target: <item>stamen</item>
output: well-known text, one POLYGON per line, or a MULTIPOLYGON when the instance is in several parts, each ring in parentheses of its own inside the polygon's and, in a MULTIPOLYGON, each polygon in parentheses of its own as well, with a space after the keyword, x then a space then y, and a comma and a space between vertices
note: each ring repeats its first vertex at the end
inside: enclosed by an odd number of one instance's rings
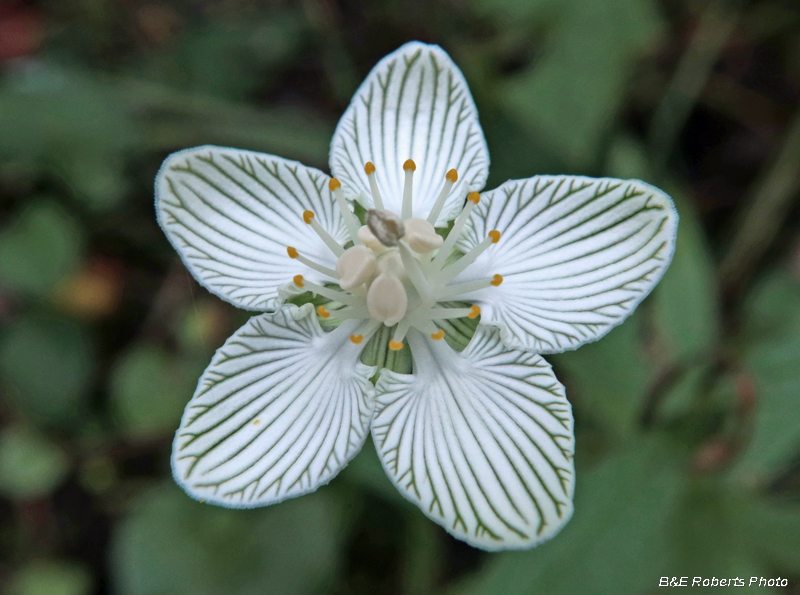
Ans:
POLYGON ((322 227, 315 219, 314 211, 306 210, 303 213, 303 218, 305 223, 310 225, 320 238, 334 254, 338 258, 344 251, 343 247, 326 231, 322 227))
POLYGON ((360 225, 358 221, 350 210, 341 187, 340 181, 336 178, 329 179, 329 189, 334 195, 339 207, 342 218, 355 245, 361 243, 357 236, 357 232, 360 225))
POLYGON ((431 268, 432 272, 436 272, 440 271, 465 225, 473 208, 477 205, 480 200, 480 194, 477 192, 473 192, 468 195, 464 208, 457 218, 452 228, 439 251, 433 261, 431 268))
POLYGON ((331 317, 335 320, 349 320, 353 319, 358 320, 370 319, 370 314, 364 307, 346 307, 329 311, 326 310, 327 316, 322 316, 325 318, 331 317))
POLYGON ((405 174, 403 200, 401 213, 401 217, 403 220, 411 218, 412 214, 412 193, 413 173, 416 169, 416 165, 412 159, 407 159, 403 165, 403 167, 405 174))
POLYGON ((413 255, 405 242, 399 242, 399 251, 405 271, 417 291, 424 306, 428 307, 432 307, 436 302, 433 291, 419 263, 413 255))
POLYGON ((317 309, 319 316, 326 319, 330 317, 330 313, 325 307, 325 306, 320 305, 317 309))
POLYGON ((444 185, 427 219, 427 221, 433 225, 435 225, 436 221, 439 216, 447 198, 453 186, 458 179, 458 172, 454 169, 452 169, 447 172, 444 185))
POLYGON ((292 246, 287 247, 287 252, 290 258, 295 259, 312 269, 317 271, 335 280, 339 279, 335 271, 327 267, 320 265, 309 259, 299 254, 297 250, 292 246))
POLYGON ((494 275, 493 279, 487 279, 462 283, 457 284, 440 288, 437 292, 437 300, 466 294, 493 286, 497 287, 502 283, 503 279, 501 275, 494 275))
POLYGON ((356 307, 363 304, 363 300, 359 300, 353 296, 336 290, 330 289, 307 280, 301 275, 297 275, 293 277, 293 281, 296 286, 302 288, 306 288, 313 293, 321 295, 329 299, 349 306, 356 307))
POLYGON ((375 173, 376 169, 374 164, 369 161, 365 165, 365 172, 367 176, 375 208, 380 210, 384 210, 382 199, 378 187, 375 173))
POLYGON ((444 338, 445 332, 443 329, 439 329, 439 331, 435 333, 430 334, 431 339, 435 340, 436 341, 442 340, 444 338))
POLYGON ((395 350, 402 349, 403 345, 403 341, 411 325, 407 317, 397 325, 394 335, 390 343, 390 349, 395 350))
POLYGON ((475 318, 472 316, 473 310, 478 306, 474 306, 471 308, 449 308, 441 307, 425 309, 420 308, 414 311, 414 317, 418 320, 438 320, 460 318, 468 317, 475 318))
POLYGON ((380 321, 371 320, 365 324, 363 323, 356 328, 361 332, 358 334, 350 334, 350 341, 355 344, 361 344, 365 338, 368 340, 380 325, 380 321))
POLYGON ((444 284, 457 276, 478 258, 489 246, 498 242, 500 238, 500 232, 496 230, 489 231, 487 238, 474 247, 466 254, 454 263, 448 266, 443 269, 439 278, 439 283, 444 284))
POLYGON ((470 312, 468 316, 469 319, 473 319, 477 318, 480 314, 481 313, 481 309, 478 305, 473 305, 470 312))

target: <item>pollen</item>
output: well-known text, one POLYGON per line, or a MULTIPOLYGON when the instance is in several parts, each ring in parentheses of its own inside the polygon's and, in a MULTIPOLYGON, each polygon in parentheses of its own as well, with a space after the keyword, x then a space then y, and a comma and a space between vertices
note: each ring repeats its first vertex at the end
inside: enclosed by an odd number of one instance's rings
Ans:
POLYGON ((473 305, 469 314, 468 313, 468 318, 470 319, 474 319, 478 317, 479 316, 481 312, 481 308, 477 305, 473 305))
POLYGON ((501 285, 502 284, 504 279, 501 275, 497 274, 494 274, 492 282, 491 280, 491 285, 496 287, 501 285))
POLYGON ((293 247, 292 248, 291 246, 287 247, 287 253, 290 258, 294 259, 298 257, 298 251, 293 247))
POLYGON ((303 218, 305 223, 307 224, 311 224, 311 221, 314 217, 315 216, 313 211, 309 210, 305 210, 303 213, 303 218))
POLYGON ((458 180, 458 173, 456 169, 450 169, 446 174, 446 179, 454 183, 458 180))
POLYGON ((256 419, 251 423, 254 425, 258 425, 262 422, 261 421, 260 419, 256 419))
POLYGON ((350 337, 350 341, 355 344, 360 344, 363 340, 363 335, 359 334, 360 335, 352 335, 351 333, 350 337))
POLYGON ((403 166, 403 170, 406 171, 414 171, 416 170, 416 166, 415 162, 411 159, 409 159, 404 162, 403 166))
POLYGON ((369 176, 369 175, 373 174, 376 170, 375 166, 372 162, 368 161, 365 165, 364 169, 366 174, 369 176))
POLYGON ((430 335, 431 339, 438 341, 444 338, 445 332, 442 328, 439 331, 430 335))
POLYGON ((480 201, 480 193, 476 192, 473 192, 468 195, 467 199, 477 205, 480 201))
POLYGON ((341 187, 341 185, 340 181, 336 178, 331 178, 328 183, 329 189, 330 191, 334 191, 339 188, 341 187))
POLYGON ((404 345, 402 342, 392 340, 389 342, 389 346, 390 350, 394 351, 398 351, 402 349, 404 345))
POLYGON ((303 275, 297 275, 293 277, 293 280, 294 284, 301 288, 304 287, 303 279, 303 275))
POLYGON ((488 233, 488 236, 492 239, 492 243, 498 243, 501 237, 501 233, 497 230, 493 230, 488 233))
POLYGON ((319 316, 326 319, 330 317, 330 312, 324 307, 326 306, 319 306, 317 309, 319 316))

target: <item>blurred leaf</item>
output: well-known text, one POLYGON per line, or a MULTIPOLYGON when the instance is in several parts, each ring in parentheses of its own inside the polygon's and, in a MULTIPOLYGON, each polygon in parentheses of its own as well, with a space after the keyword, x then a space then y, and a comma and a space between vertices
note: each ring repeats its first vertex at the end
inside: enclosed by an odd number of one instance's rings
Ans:
POLYGON ((406 500, 400 492, 392 483, 382 465, 372 440, 368 438, 362 449, 341 473, 341 478, 345 481, 355 484, 378 495, 387 501, 411 511, 417 512, 418 510, 410 501, 406 500))
POLYGON ((641 314, 635 313, 621 325, 597 342, 586 345, 577 350, 546 357, 555 365, 561 380, 567 386, 569 398, 575 402, 580 411, 587 413, 601 423, 604 428, 619 437, 628 435, 635 429, 654 370, 653 364, 646 358, 642 341, 641 314))
POLYGON ((680 189, 674 186, 666 186, 666 191, 671 194, 680 215, 675 253, 670 266, 654 291, 652 299, 652 310, 659 341, 663 343, 669 357, 673 361, 704 355, 716 346, 720 338, 719 306, 716 288, 715 266, 700 222, 693 210, 689 201, 680 189))
POLYGON ((18 320, 8 327, 0 337, 0 375, 16 405, 25 412, 52 422, 67 422, 79 419, 93 377, 96 361, 91 339, 83 329, 70 322, 54 319, 30 317, 18 320))
POLYGON ((33 63, 8 77, 0 92, 0 158, 35 163, 63 179, 75 196, 92 208, 108 208, 118 204, 126 191, 126 179, 123 173, 124 159, 132 149, 140 145, 137 128, 126 110, 122 95, 97 79, 79 71, 44 63, 33 63))
POLYGON ((542 55, 532 67, 501 84, 500 96, 506 107, 520 122, 539 134, 573 164, 584 167, 595 163, 602 142, 624 101, 627 83, 642 52, 652 46, 662 29, 662 21, 652 0, 609 0, 586 2, 581 0, 525 2, 521 0, 506 0, 489 5, 493 14, 516 14, 518 19, 509 26, 519 26, 542 20, 549 21, 551 31, 542 55))
POLYGON ((33 429, 22 426, 12 426, 5 429, 0 434, 0 491, 7 496, 16 499, 36 499, 49 494, 64 478, 69 469, 67 457, 61 449, 33 429))
POLYGON ((317 493, 269 507, 252 510, 231 510, 205 505, 192 500, 172 484, 149 491, 139 499, 132 515, 118 527, 114 537, 112 554, 115 592, 125 595, 216 595, 223 593, 242 595, 302 595, 316 591, 333 577, 339 564, 342 512, 326 494, 317 493))
POLYGON ((671 558, 661 571, 663 575, 678 576, 725 577, 741 575, 748 557, 741 519, 745 509, 745 503, 737 498, 730 485, 725 485, 717 478, 712 477, 693 480, 687 484, 668 530, 668 535, 672 541, 671 558))
POLYGON ((268 20, 259 18, 211 21, 190 29, 177 40, 165 55, 150 60, 145 66, 147 76, 153 74, 173 86, 211 95, 235 99, 240 99, 278 78, 271 71, 284 67, 297 54, 305 40, 306 21, 297 13, 288 11, 280 14, 272 14, 268 20))
POLYGON ((480 574, 451 592, 461 595, 527 595, 534 593, 553 595, 572 595, 584 593, 618 595, 637 594, 656 587, 667 553, 665 533, 675 507, 681 481, 674 459, 664 445, 654 439, 628 443, 624 451, 581 475, 577 485, 574 517, 560 534, 534 550, 494 555, 480 574))
POLYGON ((753 291, 745 306, 746 318, 743 333, 745 338, 744 353, 746 368, 754 377, 756 392, 755 423, 751 440, 737 467, 737 472, 757 481, 767 480, 787 465, 800 450, 800 366, 800 283, 787 274, 778 272, 765 278, 753 291))
POLYGON ((71 216, 57 203, 44 199, 39 199, 26 204, 0 235, 0 283, 14 289, 44 296, 57 284, 76 271, 80 263, 82 248, 81 230, 71 216))
POLYGON ((142 434, 174 431, 179 424, 183 410, 193 393, 202 370, 168 354, 165 350, 155 345, 141 344, 132 347, 117 361, 111 373, 109 393, 115 417, 127 432, 142 434))
POLYGON ((63 561, 42 561, 33 561, 15 574, 7 591, 8 595, 90 595, 93 590, 91 575, 83 566, 63 561))
POLYGON ((786 504, 761 500, 752 503, 743 516, 744 525, 747 541, 755 559, 763 566, 789 572, 795 575, 800 574, 800 507, 796 503, 786 504))

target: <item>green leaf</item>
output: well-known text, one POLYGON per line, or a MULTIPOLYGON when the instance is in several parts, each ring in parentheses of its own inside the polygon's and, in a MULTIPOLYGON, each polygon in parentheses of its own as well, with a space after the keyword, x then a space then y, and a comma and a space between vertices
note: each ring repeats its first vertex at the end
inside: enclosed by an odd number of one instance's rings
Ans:
POLYGON ((115 418, 127 432, 137 434, 157 433, 166 431, 173 432, 179 424, 184 407, 191 397, 203 368, 194 366, 171 355, 157 345, 140 344, 132 347, 115 363, 110 379, 109 394, 115 418))
POLYGON ((90 595, 93 591, 92 576, 84 566, 69 562, 52 560, 41 560, 29 563, 14 575, 11 580, 7 595, 90 595))
POLYGON ((653 292, 652 301, 652 310, 658 338, 672 360, 684 360, 705 355, 717 345, 720 335, 720 310, 716 288, 715 267, 702 226, 688 199, 677 186, 667 186, 666 191, 671 194, 680 215, 676 248, 671 265, 653 292))
POLYGON ((618 437, 627 436, 634 430, 644 404, 644 398, 654 372, 654 367, 645 354, 642 338, 642 315, 636 312, 621 325, 596 342, 586 345, 575 351, 547 356, 556 368, 557 376, 566 385, 568 398, 575 403, 578 410, 597 420, 604 428, 618 437))
POLYGON ((106 208, 115 206, 124 195, 123 159, 133 150, 141 146, 138 130, 126 108, 125 97, 110 85, 84 72, 47 63, 39 63, 33 68, 20 69, 6 78, 0 92, 0 157, 35 165, 61 178, 76 198, 93 208, 106 208))
POLYGON ((5 495, 14 499, 36 499, 47 495, 61 483, 69 469, 67 457, 59 447, 31 428, 20 426, 9 426, 0 433, 0 491, 5 495))
POLYGON ((550 34, 542 55, 534 65, 506 82, 501 83, 499 96, 509 113, 548 143, 573 164, 584 167, 594 163, 602 143, 625 99, 625 89, 642 52, 652 46, 662 28, 662 21, 652 0, 607 0, 600 2, 573 0, 566 2, 533 2, 528 9, 519 9, 519 0, 492 3, 492 14, 516 13, 519 17, 508 26, 518 27, 543 21, 549 26, 550 34))
POLYGON ((7 227, 0 232, 0 282, 10 288, 43 296, 47 294, 59 283, 77 270, 82 256, 82 243, 81 230, 71 216, 58 203, 45 199, 37 199, 25 205, 7 227))
POLYGON ((188 29, 163 56, 149 59, 145 66, 145 75, 158 78, 172 85, 196 92, 227 98, 242 99, 263 85, 279 78, 274 72, 283 67, 299 52, 305 40, 308 23, 298 12, 287 11, 281 14, 273 14, 269 20, 258 18, 230 20, 215 20, 188 29))
POLYGON ((92 340, 85 330, 71 322, 49 318, 28 317, 19 320, 10 325, 0 337, 0 379, 19 409, 44 421, 63 423, 79 419, 92 381, 96 362, 92 340))
POLYGON ((760 500, 752 503, 743 516, 744 529, 753 558, 758 560, 764 567, 777 569, 797 575, 800 571, 800 507, 795 503, 783 503, 764 500, 760 500))
POLYGON ((791 462, 800 450, 800 369, 797 364, 800 359, 800 283, 786 273, 776 272, 765 278, 753 291, 745 307, 746 319, 743 331, 745 366, 754 379, 756 393, 754 426, 751 440, 736 469, 737 473, 756 481, 767 481, 791 462))
POLYGON ((216 595, 223 593, 242 595, 298 595, 315 592, 334 577, 339 561, 342 511, 324 494, 317 493, 269 507, 250 510, 228 510, 203 504, 192 500, 173 485, 165 485, 144 494, 136 503, 134 513, 116 529, 112 551, 114 592, 124 595, 216 595))
POLYGON ((676 469, 675 461, 663 444, 650 440, 629 443, 622 453, 608 459, 590 471, 582 473, 577 484, 574 516, 565 529, 550 542, 528 551, 494 555, 481 573, 451 592, 460 595, 527 595, 534 593, 553 595, 571 595, 583 593, 618 595, 640 593, 656 587, 667 554, 665 533, 675 506, 681 479, 676 469))

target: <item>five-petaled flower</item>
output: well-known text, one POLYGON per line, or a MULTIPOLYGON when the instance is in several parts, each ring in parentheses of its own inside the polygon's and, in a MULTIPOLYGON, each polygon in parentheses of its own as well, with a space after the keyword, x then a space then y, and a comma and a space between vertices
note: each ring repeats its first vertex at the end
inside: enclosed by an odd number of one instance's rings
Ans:
POLYGON ((329 156, 333 179, 322 172, 272 155, 208 146, 174 153, 165 161, 156 182, 158 220, 188 269, 207 290, 241 308, 260 311, 218 350, 188 405, 174 441, 172 462, 175 479, 192 497, 227 507, 259 507, 307 493, 330 481, 360 450, 370 430, 385 470, 400 492, 456 537, 483 549, 528 548, 555 535, 572 516, 574 421, 562 387, 540 354, 567 351, 599 338, 623 320, 650 291, 670 263, 678 223, 674 205, 663 192, 642 182, 567 176, 541 176, 509 182, 481 195, 490 159, 473 101, 461 72, 440 47, 411 42, 383 59, 361 85, 335 131, 329 156), (410 348, 414 364, 411 375, 382 369, 375 385, 369 380, 379 371, 361 362, 361 350, 382 326, 391 327, 390 350, 410 348), (479 317, 481 322, 467 347, 459 352, 442 340, 450 319, 479 317), (308 291, 326 300, 320 307, 288 305, 285 300, 308 291), (367 209, 364 225, 351 209, 354 199, 367 209), (455 219, 448 233, 436 233, 455 219))

